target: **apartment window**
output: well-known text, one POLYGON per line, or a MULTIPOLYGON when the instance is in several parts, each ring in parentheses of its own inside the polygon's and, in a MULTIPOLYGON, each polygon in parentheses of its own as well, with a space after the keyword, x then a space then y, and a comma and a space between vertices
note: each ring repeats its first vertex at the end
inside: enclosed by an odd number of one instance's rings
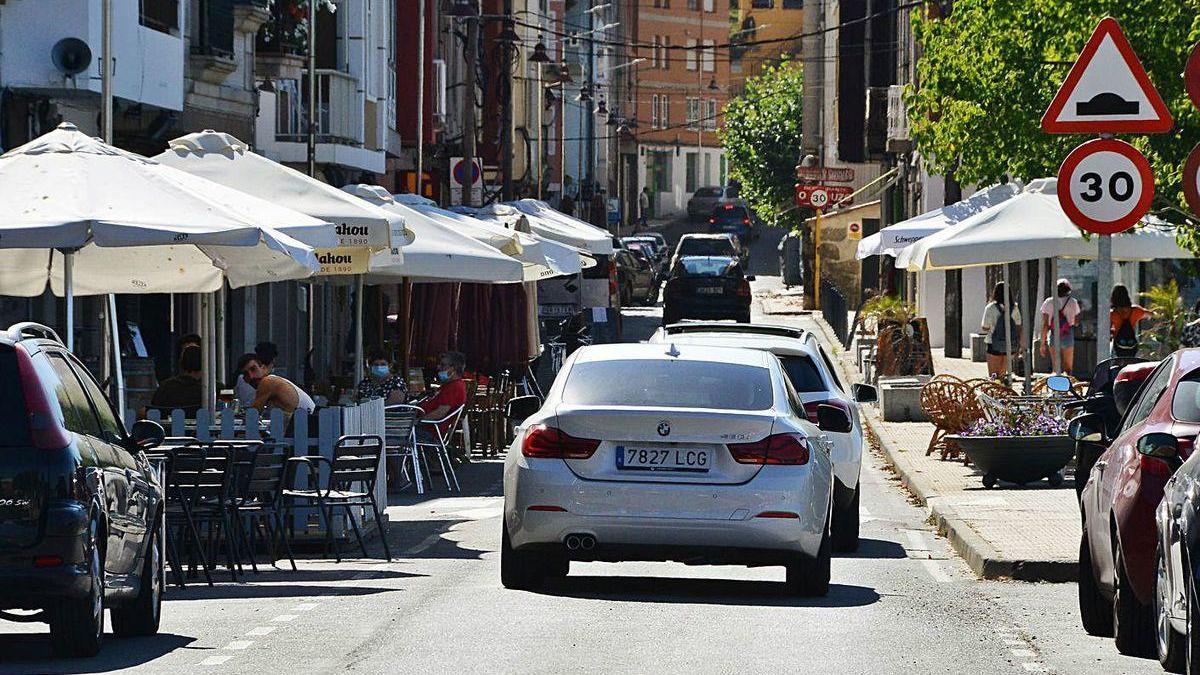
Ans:
POLYGON ((661 95, 659 100, 660 106, 660 115, 659 113, 660 124, 662 128, 670 128, 670 113, 669 106, 670 100, 668 95, 661 95))
POLYGON ((694 193, 698 187, 698 153, 690 152, 686 156, 686 167, 685 190, 689 193, 694 193))
POLYGON ((782 9, 803 9, 803 0, 782 0, 782 9))
POLYGON ((696 39, 688 39, 685 43, 687 57, 686 58, 686 69, 690 71, 696 71, 699 56, 699 52, 696 48, 696 39))
POLYGON ((752 0, 752 8, 759 9, 774 9, 774 0, 752 0))
POLYGON ((699 0, 688 0, 687 5, 687 9, 691 11, 698 11, 699 7, 699 0))
POLYGON ((689 129, 696 129, 700 115, 700 98, 688 97, 686 101, 687 112, 686 117, 687 125, 689 129))
POLYGON ((179 0, 139 0, 139 16, 140 24, 154 30, 166 33, 171 33, 179 29, 179 0))
POLYGON ((662 36, 663 54, 662 65, 662 69, 666 70, 670 70, 671 53, 669 48, 670 46, 670 36, 662 36))
POLYGON ((704 128, 711 130, 715 130, 717 126, 717 122, 718 108, 716 99, 705 99, 704 124, 704 128))
POLYGON ((190 50, 195 53, 233 56, 234 16, 233 0, 199 0, 199 5, 195 7, 191 23, 195 31, 190 50))
POLYGON ((660 47, 659 36, 656 35, 652 37, 651 46, 651 64, 653 68, 660 68, 660 47))
POLYGON ((715 42, 709 39, 703 40, 703 49, 699 51, 703 59, 703 72, 714 72, 715 68, 715 42))
POLYGON ((659 112, 659 95, 656 94, 651 96, 651 128, 656 129, 660 127, 659 112))
POLYGON ((714 0, 703 0, 703 8, 705 12, 710 12, 710 13, 714 11, 714 0))

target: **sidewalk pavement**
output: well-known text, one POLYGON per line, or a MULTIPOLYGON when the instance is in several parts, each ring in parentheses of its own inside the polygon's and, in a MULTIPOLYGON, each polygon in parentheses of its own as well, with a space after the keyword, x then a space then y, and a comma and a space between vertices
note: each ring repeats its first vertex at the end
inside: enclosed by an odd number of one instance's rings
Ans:
MULTIPOLYGON (((1005 484, 991 490, 983 488, 979 471, 958 461, 946 461, 924 454, 935 428, 930 423, 883 421, 877 406, 863 406, 863 419, 872 445, 894 468, 906 488, 929 510, 930 519, 977 575, 987 579, 1006 578, 1028 581, 1064 582, 1076 580, 1081 526, 1073 482, 1068 475, 1063 487, 1053 489, 1044 481, 1021 488, 1005 484)), ((799 320, 824 333, 827 344, 833 345, 844 380, 852 382, 861 379, 850 353, 840 348, 832 330, 818 313, 799 320)), ((935 372, 953 374, 964 378, 986 376, 986 365, 963 359, 944 359, 939 350, 934 352, 935 372)), ((764 300, 764 311, 772 307, 764 300)))

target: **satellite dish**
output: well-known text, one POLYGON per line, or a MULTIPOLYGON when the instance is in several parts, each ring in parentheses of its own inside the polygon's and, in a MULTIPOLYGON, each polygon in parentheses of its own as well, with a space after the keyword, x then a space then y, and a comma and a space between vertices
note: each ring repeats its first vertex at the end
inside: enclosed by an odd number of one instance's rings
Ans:
POLYGON ((92 52, 87 43, 78 38, 70 37, 58 41, 52 49, 51 58, 55 67, 65 75, 72 76, 82 73, 90 67, 93 58, 92 52))

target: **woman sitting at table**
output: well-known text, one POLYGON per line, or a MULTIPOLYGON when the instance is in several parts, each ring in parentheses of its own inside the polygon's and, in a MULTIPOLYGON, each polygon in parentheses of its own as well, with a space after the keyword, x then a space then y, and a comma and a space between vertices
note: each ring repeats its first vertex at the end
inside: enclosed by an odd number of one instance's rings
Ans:
POLYGON ((399 374, 392 371, 386 354, 380 349, 371 349, 367 361, 367 371, 365 376, 360 382, 357 388, 355 397, 358 402, 379 398, 384 399, 384 405, 406 403, 406 386, 403 377, 399 374))

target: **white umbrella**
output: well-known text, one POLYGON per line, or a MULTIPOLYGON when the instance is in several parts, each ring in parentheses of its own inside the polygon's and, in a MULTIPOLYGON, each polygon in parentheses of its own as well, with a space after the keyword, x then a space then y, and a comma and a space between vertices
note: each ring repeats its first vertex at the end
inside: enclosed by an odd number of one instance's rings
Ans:
POLYGON ((497 249, 522 263, 525 281, 535 281, 557 276, 577 274, 582 268, 594 266, 595 260, 573 247, 548 239, 544 239, 520 228, 523 220, 525 230, 529 230, 528 219, 521 214, 516 218, 490 217, 482 214, 478 217, 439 208, 433 201, 415 194, 393 194, 393 200, 476 240, 497 249))
POLYGON ((900 250, 926 237, 1008 199, 1020 193, 1022 183, 1016 182, 995 185, 977 192, 964 200, 936 209, 885 228, 863 239, 858 246, 856 256, 860 260, 875 255, 896 256, 900 250))
MULTIPOLYGON (((1094 259, 1097 255, 1098 236, 1086 238, 1063 212, 1056 194, 1057 178, 1034 180, 1019 194, 907 247, 898 253, 895 267, 912 271, 949 269, 1009 263, 1046 258, 1094 259)), ((1132 230, 1112 237, 1113 259, 1120 261, 1191 258, 1192 254, 1177 245, 1174 229, 1155 219, 1148 219, 1132 230)))
POLYGON ((612 236, 609 232, 555 210, 543 201, 532 199, 524 199, 501 205, 492 205, 483 209, 485 213, 489 212, 502 216, 506 214, 503 206, 514 208, 529 217, 530 225, 534 233, 542 237, 555 240, 597 255, 609 255, 613 253, 612 236))

